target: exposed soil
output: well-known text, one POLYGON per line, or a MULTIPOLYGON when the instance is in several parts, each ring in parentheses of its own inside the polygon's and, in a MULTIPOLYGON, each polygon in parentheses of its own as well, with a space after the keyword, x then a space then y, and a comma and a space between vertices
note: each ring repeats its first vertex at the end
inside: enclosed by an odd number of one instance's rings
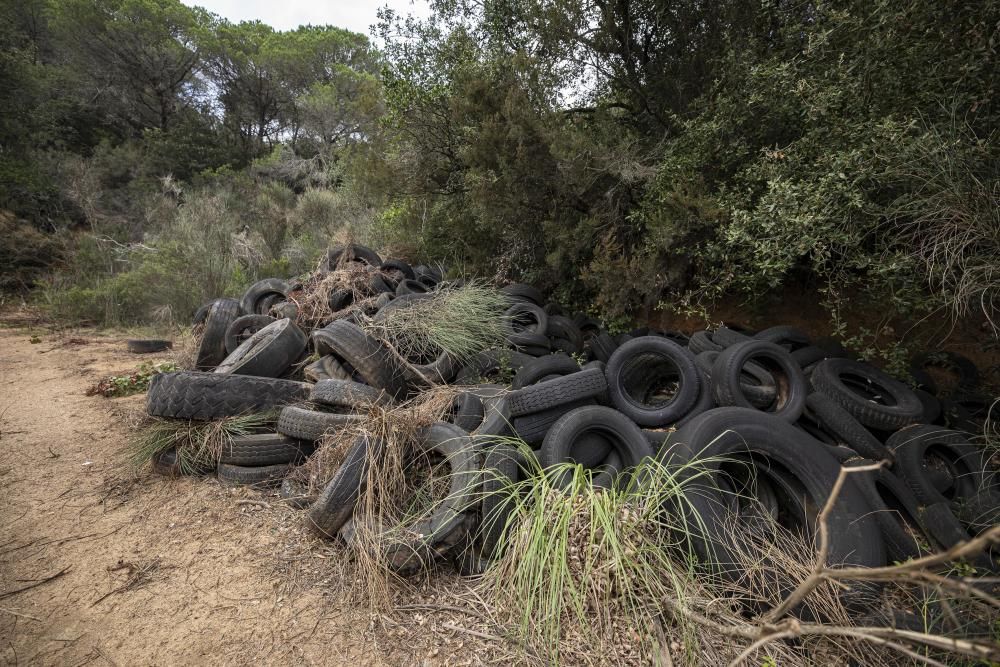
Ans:
POLYGON ((348 593, 351 581, 345 551, 305 530, 300 512, 283 505, 278 497, 249 489, 224 489, 213 479, 166 479, 147 472, 134 479, 122 474, 121 453, 128 431, 127 416, 142 409, 143 396, 113 399, 85 395, 87 387, 108 374, 130 370, 140 362, 166 359, 160 355, 127 354, 123 338, 86 331, 57 335, 10 328, 0 330, 0 663, 37 665, 228 664, 482 664, 491 650, 483 639, 441 625, 475 629, 468 614, 438 614, 433 607, 456 603, 447 599, 449 586, 436 587, 433 594, 415 585, 400 590, 399 603, 431 607, 381 615, 348 593))

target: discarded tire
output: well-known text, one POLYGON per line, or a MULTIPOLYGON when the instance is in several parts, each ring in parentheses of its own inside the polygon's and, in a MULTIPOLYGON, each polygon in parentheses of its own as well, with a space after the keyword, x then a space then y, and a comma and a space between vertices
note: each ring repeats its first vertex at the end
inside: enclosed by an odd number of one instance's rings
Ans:
POLYGON ((208 420, 266 411, 306 399, 311 388, 309 384, 286 380, 240 375, 232 375, 191 371, 178 371, 154 375, 151 380, 146 402, 147 413, 154 416, 194 420, 208 420))

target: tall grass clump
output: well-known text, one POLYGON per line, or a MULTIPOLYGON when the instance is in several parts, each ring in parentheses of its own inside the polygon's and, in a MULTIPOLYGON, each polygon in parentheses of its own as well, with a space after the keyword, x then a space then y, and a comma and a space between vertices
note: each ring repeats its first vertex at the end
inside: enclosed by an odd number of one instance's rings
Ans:
POLYGON ((502 343, 507 333, 507 322, 504 314, 509 305, 507 297, 494 287, 471 281, 460 287, 435 290, 428 298, 416 300, 404 307, 390 309, 381 317, 367 325, 371 332, 391 344, 403 358, 433 360, 444 351, 460 363, 466 361, 479 352, 502 343))
POLYGON ((126 462, 133 472, 141 470, 154 455, 170 449, 176 449, 178 466, 183 474, 195 474, 203 469, 216 467, 226 445, 232 442, 232 437, 248 435, 274 423, 276 416, 270 412, 227 417, 207 422, 154 418, 137 429, 130 438, 126 446, 125 455, 126 462))
MULTIPOLYGON (((704 474, 693 463, 678 467, 648 459, 630 475, 634 483, 611 489, 594 489, 590 471, 571 464, 533 471, 511 488, 513 510, 504 529, 506 546, 500 558, 485 573, 481 586, 486 600, 513 623, 528 646, 555 661, 612 659, 630 661, 651 658, 662 634, 662 599, 686 599, 703 595, 695 567, 696 560, 684 537, 699 527, 686 525, 687 511, 665 512, 666 506, 684 508, 686 487, 704 474)), ((683 621, 674 628, 682 646, 691 651, 693 643, 682 639, 696 629, 683 621)))

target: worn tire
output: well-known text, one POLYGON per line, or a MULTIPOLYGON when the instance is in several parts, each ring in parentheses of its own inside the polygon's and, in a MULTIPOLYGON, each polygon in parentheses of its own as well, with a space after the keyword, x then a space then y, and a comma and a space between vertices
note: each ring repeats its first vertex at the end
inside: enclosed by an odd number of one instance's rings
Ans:
POLYGON ((548 356, 536 358, 524 365, 515 375, 511 385, 513 389, 520 389, 536 383, 546 376, 553 375, 563 376, 580 371, 581 367, 574 359, 563 355, 548 355, 548 356))
POLYGON ((309 397, 311 402, 337 408, 342 408, 352 410, 366 410, 373 405, 384 405, 390 402, 389 398, 382 390, 360 383, 349 381, 329 379, 319 380, 313 387, 309 397))
POLYGON ((275 429, 280 433, 292 438, 309 441, 318 441, 326 435, 341 429, 359 424, 364 419, 361 415, 340 413, 320 412, 296 406, 287 406, 281 410, 275 429))
POLYGON ((220 463, 241 466, 263 466, 292 463, 299 463, 312 453, 313 446, 277 433, 262 433, 237 436, 233 436, 228 442, 224 443, 219 460, 220 463))
POLYGON ((813 369, 810 380, 815 389, 831 397, 867 427, 885 430, 896 430, 919 420, 923 412, 923 407, 918 397, 905 385, 870 365, 848 359, 836 358, 819 362, 813 369), (880 404, 868 399, 845 383, 847 377, 856 378, 864 382, 873 396, 888 395, 893 405, 880 404))
POLYGON ((243 315, 235 319, 227 329, 225 336, 225 347, 227 355, 232 353, 241 344, 251 336, 272 323, 276 321, 273 317, 266 315, 250 314, 252 315, 243 315))
POLYGON ((508 296, 511 301, 527 301, 541 307, 545 302, 543 294, 537 289, 531 285, 520 283, 513 283, 501 288, 501 292, 508 296))
POLYGON ((229 299, 219 299, 212 304, 208 311, 196 356, 196 368, 200 370, 210 370, 222 362, 226 358, 225 337, 229 326, 239 317, 241 308, 235 300, 229 299))
POLYGON ((608 392, 611 404, 641 426, 655 427, 668 425, 684 417, 698 400, 701 382, 701 376, 690 353, 679 345, 667 339, 653 336, 645 336, 630 340, 616 350, 607 364, 606 369, 608 392), (653 388, 671 380, 671 371, 676 371, 677 388, 668 402, 660 404, 648 404, 648 396, 653 388), (641 398, 636 396, 637 392, 643 394, 641 398))
POLYGON ((301 356, 307 345, 307 337, 289 318, 275 321, 256 332, 242 343, 214 369, 215 373, 228 374, 251 375, 261 377, 279 377, 301 356))
POLYGON ((279 379, 188 371, 179 371, 153 375, 146 401, 147 413, 154 416, 194 420, 206 420, 262 412, 306 399, 310 390, 309 384, 279 379))
POLYGON ((285 464, 262 466, 241 466, 226 464, 219 464, 217 471, 217 476, 221 485, 226 486, 251 486, 263 488, 279 486, 286 475, 291 471, 294 466, 289 464, 285 464))
POLYGON ((836 441, 850 448, 866 459, 891 462, 893 458, 892 452, 885 446, 850 414, 831 398, 822 393, 814 392, 807 397, 806 402, 810 414, 819 426, 834 436, 836 441))
POLYGON ((283 301, 290 291, 291 287, 286 281, 275 278, 268 278, 259 281, 250 286, 240 300, 240 306, 243 314, 255 314, 266 315, 271 306, 275 301, 274 296, 283 301))
POLYGON ((475 355, 464 368, 460 370, 455 380, 455 384, 468 385, 476 385, 482 380, 488 380, 505 370, 509 370, 513 375, 534 358, 513 350, 486 350, 475 355))
POLYGON ((794 422, 800 417, 804 408, 808 389, 802 370, 785 349, 774 343, 761 340, 751 340, 731 346, 720 352, 713 365, 711 374, 714 396, 718 405, 751 408, 755 407, 742 392, 741 377, 744 368, 751 360, 758 365, 763 366, 775 383, 776 395, 774 405, 766 411, 789 422, 794 422))
POLYGON ((596 368, 586 371, 582 371, 510 392, 507 397, 509 402, 511 416, 516 417, 536 413, 563 405, 586 399, 592 399, 607 391, 607 382, 603 374, 596 368))
POLYGON ((328 250, 325 262, 325 270, 332 271, 337 269, 344 263, 353 261, 360 262, 376 267, 382 266, 383 262, 376 252, 364 245, 350 243, 342 246, 338 245, 328 250))
POLYGON ((366 334, 359 326, 340 320, 313 332, 312 337, 315 350, 321 355, 332 354, 350 364, 365 382, 371 386, 385 390, 392 398, 399 398, 405 395, 408 387, 403 372, 380 342, 366 334))
POLYGON ((307 525, 322 536, 332 539, 351 517, 361 493, 367 484, 368 473, 371 462, 380 460, 385 446, 383 441, 361 433, 355 441, 341 465, 320 495, 307 511, 307 525))
POLYGON ((156 339, 128 339, 126 342, 126 348, 128 352, 136 354, 144 354, 161 352, 173 348, 173 344, 170 340, 156 339))
POLYGON ((968 435, 934 426, 919 425, 901 430, 888 438, 887 446, 895 456, 893 469, 909 486, 918 500, 925 505, 962 500, 974 496, 987 486, 989 478, 985 470, 985 456, 980 448, 968 442, 968 435), (927 463, 944 469, 950 476, 951 486, 942 493, 927 463))
POLYGON ((544 335, 548 326, 549 316, 538 306, 531 302, 523 301, 512 304, 505 312, 506 324, 510 334, 527 333, 544 335))

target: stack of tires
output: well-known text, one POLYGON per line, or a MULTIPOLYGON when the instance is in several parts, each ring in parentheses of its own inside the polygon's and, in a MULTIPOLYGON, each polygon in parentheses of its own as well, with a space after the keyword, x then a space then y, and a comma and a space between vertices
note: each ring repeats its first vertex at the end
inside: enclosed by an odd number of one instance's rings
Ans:
MULTIPOLYGON (((528 284, 503 287, 511 302, 505 347, 483 351, 460 368, 446 353, 437 359, 405 360, 358 325, 344 296, 335 300, 349 314, 308 332, 294 323, 293 285, 272 279, 255 284, 240 301, 219 298, 198 313, 203 332, 197 370, 155 376, 146 402, 151 415, 192 420, 279 409, 272 431, 235 439, 218 466, 219 479, 228 483, 277 484, 326 435, 357 426, 373 406, 389 407, 426 387, 426 380, 462 386, 443 421, 421 429, 413 445, 414 455, 433 455, 449 463, 449 490, 433 512, 387 548, 387 560, 396 571, 409 572, 450 556, 466 571, 479 571, 498 553, 503 523, 512 510, 504 489, 535 466, 509 444, 513 437, 525 442, 542 468, 569 462, 588 468, 593 486, 611 488, 644 483, 631 475, 640 462, 652 458, 680 470, 700 466, 685 508, 663 508, 685 516, 697 554, 726 573, 738 567, 725 526, 734 513, 748 524, 758 524, 762 507, 779 526, 811 536, 841 467, 886 461, 881 470, 850 475, 829 520, 836 536, 829 563, 875 567, 953 545, 997 522, 1000 496, 986 453, 962 431, 948 427, 925 379, 919 392, 870 365, 851 358, 839 344, 812 340, 794 327, 776 326, 757 333, 729 326, 690 335, 641 329, 615 336, 585 315, 570 316, 528 284)), ((365 433, 356 437, 342 465, 317 498, 297 499, 318 534, 351 542, 358 533, 354 510, 372 468, 378 464, 387 444, 365 433)), ((397 261, 384 262, 367 248, 349 247, 330 251, 330 267, 353 261, 369 267, 378 303, 366 316, 376 319, 425 299, 425 294, 447 286, 438 271, 397 261)), ((170 453, 163 453, 157 467, 170 470, 170 453)), ((993 567, 988 554, 979 562, 993 567)))

